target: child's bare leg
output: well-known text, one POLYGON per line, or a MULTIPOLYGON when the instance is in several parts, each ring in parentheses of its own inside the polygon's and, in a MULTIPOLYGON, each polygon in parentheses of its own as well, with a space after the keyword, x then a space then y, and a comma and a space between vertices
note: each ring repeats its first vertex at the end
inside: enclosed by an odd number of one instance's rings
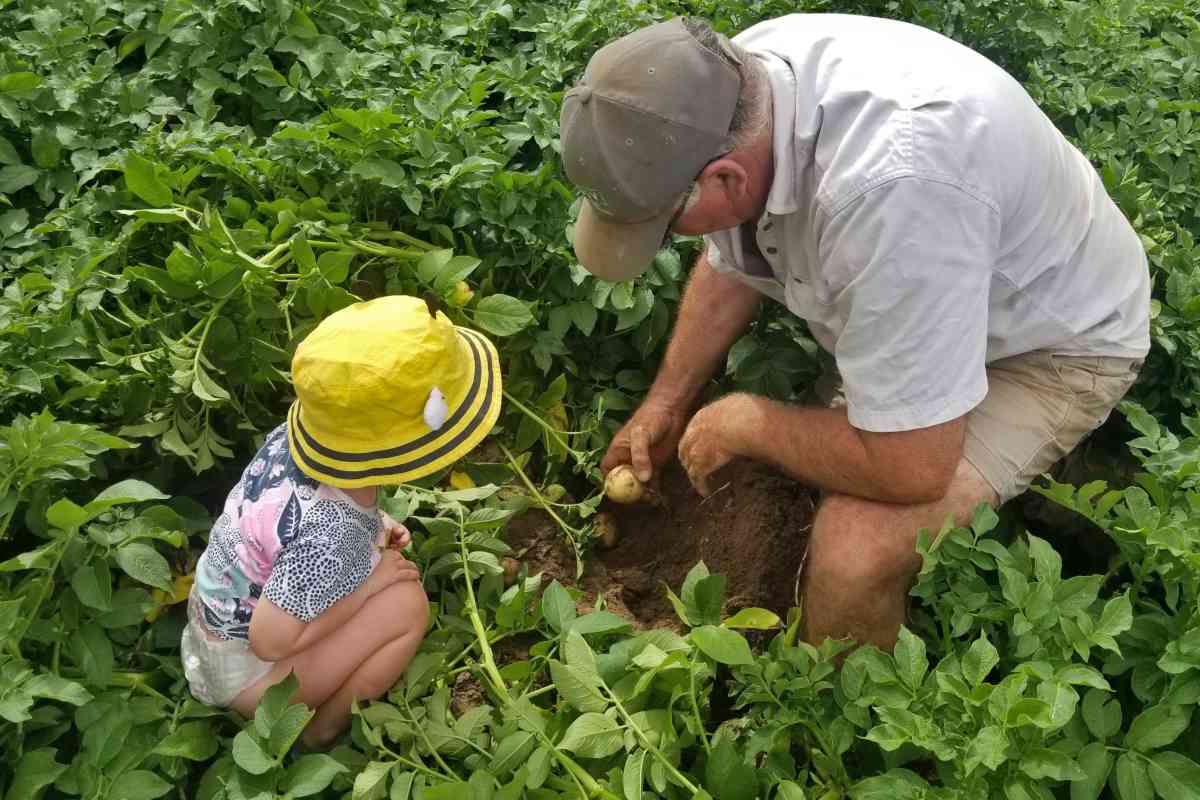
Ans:
POLYGON ((318 708, 316 715, 306 728, 303 736, 304 744, 314 748, 325 748, 349 725, 352 702, 376 699, 386 694, 402 674, 414 655, 423 637, 428 609, 426 604, 421 604, 420 614, 414 613, 414 627, 409 633, 394 640, 366 660, 337 691, 334 695, 318 708))
MULTIPOLYGON (((399 677, 423 635, 428 616, 427 600, 418 581, 405 581, 393 585, 371 597, 344 627, 294 656, 277 662, 268 674, 240 694, 231 705, 244 716, 251 717, 258 702, 266 689, 283 679, 291 670, 296 673, 300 687, 294 699, 319 710, 374 656, 396 642, 414 640, 403 663, 391 662, 395 671, 392 682, 399 677)), ((345 705, 348 720, 349 700, 345 705)), ((380 693, 388 689, 390 682, 380 693)))

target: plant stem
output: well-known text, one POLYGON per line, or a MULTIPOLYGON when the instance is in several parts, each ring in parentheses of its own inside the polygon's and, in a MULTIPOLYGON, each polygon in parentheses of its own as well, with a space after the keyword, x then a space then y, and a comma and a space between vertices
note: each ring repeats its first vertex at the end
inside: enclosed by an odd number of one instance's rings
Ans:
POLYGON ((580 532, 566 523, 551 507, 549 503, 523 471, 513 455, 502 442, 498 444, 499 448, 505 455, 514 471, 533 495, 541 508, 552 517, 571 542, 576 556, 577 568, 576 578, 581 577, 583 570, 583 566, 579 543, 576 538, 580 532))
POLYGON ((582 456, 570 447, 558 430, 549 425, 542 417, 522 403, 505 390, 503 393, 505 398, 538 425, 544 429, 564 450, 571 453, 575 457, 577 464, 581 464, 585 461, 582 456))
MULTIPOLYGON (((479 615, 477 603, 473 588, 473 577, 470 572, 464 522, 460 511, 458 516, 459 540, 466 591, 466 611, 477 637, 484 673, 494 692, 504 705, 523 717, 522 711, 514 700, 497 668, 485 628, 479 615)), ((544 732, 531 723, 532 732, 543 746, 547 747, 559 763, 575 781, 582 797, 591 799, 622 800, 605 789, 583 768, 559 750, 544 732)), ((511 461, 511 454, 505 451, 511 461)))
POLYGON ((695 677, 697 658, 696 653, 694 650, 690 659, 689 670, 689 679, 690 687, 689 696, 698 728, 698 734, 703 747, 706 753, 711 752, 710 743, 706 734, 704 724, 698 704, 695 677))
POLYGON ((445 772, 457 780, 461 780, 457 774, 442 758, 428 737, 423 727, 417 723, 407 699, 403 693, 399 693, 400 699, 409 720, 414 730, 430 753, 432 757, 445 772))
POLYGON ((651 745, 645 734, 633 720, 614 693, 605 684, 601 684, 623 720, 643 748, 659 761, 671 776, 693 796, 698 795, 698 788, 685 776, 655 747, 651 745))

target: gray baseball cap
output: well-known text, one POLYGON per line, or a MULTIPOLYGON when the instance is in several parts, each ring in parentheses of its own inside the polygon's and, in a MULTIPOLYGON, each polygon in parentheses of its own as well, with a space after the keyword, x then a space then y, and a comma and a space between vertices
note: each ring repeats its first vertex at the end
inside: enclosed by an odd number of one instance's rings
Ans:
POLYGON ((686 192, 707 163, 729 149, 728 136, 740 88, 736 56, 726 48, 721 54, 706 47, 690 33, 681 17, 640 29, 601 48, 592 56, 581 82, 565 94, 560 123, 563 163, 568 176, 585 198, 575 229, 574 249, 582 265, 596 276, 610 280, 625 280, 640 274, 650 265, 686 192))

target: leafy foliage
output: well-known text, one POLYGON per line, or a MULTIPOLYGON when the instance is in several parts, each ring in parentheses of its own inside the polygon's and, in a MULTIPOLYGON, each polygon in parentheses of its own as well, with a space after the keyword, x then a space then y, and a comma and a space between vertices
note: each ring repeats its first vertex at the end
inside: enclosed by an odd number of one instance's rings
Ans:
MULTIPOLYGON (((961 0, 824 0, 580 2, 189 0, 0 1, 0 554, 0 793, 8 800, 45 797, 220 798, 699 797, 1147 800, 1195 797, 1200 783, 1200 648, 1198 516, 1200 350, 1197 191, 1200 36, 1191 6, 1180 0, 961 0), (699 564, 672 593, 679 630, 637 631, 602 605, 582 610, 574 590, 525 572, 504 583, 505 523, 530 505, 548 510, 581 554, 598 498, 587 489, 600 449, 652 380, 695 243, 681 238, 638 280, 614 284, 589 278, 569 253, 575 198, 558 165, 558 100, 598 45, 670 13, 702 14, 727 31, 795 10, 864 12, 906 19, 949 33, 1006 66, 1092 160, 1148 248, 1155 282, 1154 351, 1124 415, 1138 436, 1128 446, 1143 469, 1132 486, 1048 484, 1041 492, 1099 528, 1115 549, 1103 575, 1075 574, 1049 542, 981 509, 969 526, 924 534, 914 616, 893 653, 798 642, 799 619, 748 608, 726 617, 724 580, 699 564), (358 299, 399 292, 426 294, 457 322, 486 330, 501 344, 508 402, 496 439, 446 484, 443 474, 395 493, 387 509, 413 526, 415 554, 437 612, 422 650, 385 700, 359 708, 350 738, 329 755, 291 752, 310 710, 288 704, 290 682, 270 691, 252 721, 208 709, 188 697, 177 654, 193 558, 235 467, 288 406, 290 348, 325 315, 358 299), (485 690, 482 705, 456 706, 453 686, 468 676, 485 690), (516 656, 497 656, 503 641, 523 643, 516 656)), ((799 320, 770 310, 731 352, 723 384, 790 400, 804 396, 823 358, 799 320)))

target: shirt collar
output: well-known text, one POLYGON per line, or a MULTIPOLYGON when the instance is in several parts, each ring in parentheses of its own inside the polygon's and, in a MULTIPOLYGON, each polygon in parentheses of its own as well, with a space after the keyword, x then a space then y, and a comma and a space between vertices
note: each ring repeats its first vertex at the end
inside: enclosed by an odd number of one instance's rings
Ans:
POLYGON ((766 66, 772 101, 773 117, 772 146, 774 170, 765 210, 768 214, 781 215, 793 213, 800 207, 798 191, 800 185, 799 172, 812 151, 811 143, 807 143, 797 125, 797 81, 791 66, 786 59, 774 52, 762 50, 753 52, 766 66))

